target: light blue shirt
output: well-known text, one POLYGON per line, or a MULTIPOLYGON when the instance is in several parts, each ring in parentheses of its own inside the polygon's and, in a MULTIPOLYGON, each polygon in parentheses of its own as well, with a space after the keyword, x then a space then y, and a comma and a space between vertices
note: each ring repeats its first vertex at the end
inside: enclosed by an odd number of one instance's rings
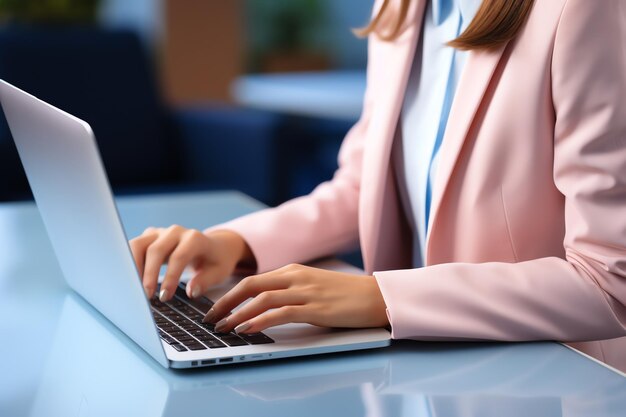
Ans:
POLYGON ((422 266, 425 258, 426 238, 429 222, 432 192, 438 164, 440 147, 458 82, 468 54, 445 45, 457 37, 471 22, 482 0, 430 0, 425 11, 423 30, 412 67, 404 101, 401 120, 402 126, 402 166, 408 204, 413 217, 414 233, 414 267, 422 266))

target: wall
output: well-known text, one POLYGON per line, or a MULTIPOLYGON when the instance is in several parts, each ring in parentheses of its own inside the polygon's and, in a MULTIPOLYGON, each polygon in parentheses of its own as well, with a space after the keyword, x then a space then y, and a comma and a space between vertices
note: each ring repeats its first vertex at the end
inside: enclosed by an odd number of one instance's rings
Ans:
MULTIPOLYGON (((191 103, 210 99, 227 100, 230 81, 246 69, 246 54, 250 53, 250 46, 255 38, 263 35, 263 24, 245 24, 245 0, 102 0, 101 23, 109 27, 129 27, 137 30, 153 52, 162 77, 164 93, 174 103, 191 103)), ((364 25, 370 17, 372 0, 316 0, 326 11, 327 16, 322 27, 318 28, 317 42, 328 55, 331 68, 364 68, 366 64, 366 42, 354 36, 349 29, 364 25)), ((266 0, 246 0, 251 3, 266 0)))

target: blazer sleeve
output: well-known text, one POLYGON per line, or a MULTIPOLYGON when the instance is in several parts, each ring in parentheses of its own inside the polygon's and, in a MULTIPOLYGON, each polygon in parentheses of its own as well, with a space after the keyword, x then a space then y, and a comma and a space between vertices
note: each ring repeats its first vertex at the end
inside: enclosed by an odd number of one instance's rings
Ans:
POLYGON ((241 235, 248 244, 255 257, 258 274, 292 263, 299 263, 356 248, 359 242, 358 227, 358 210, 363 149, 371 111, 370 90, 368 86, 365 94, 363 110, 360 119, 347 134, 341 146, 338 159, 339 167, 331 180, 321 184, 308 195, 291 200, 277 207, 265 209, 213 227, 207 230, 231 230, 241 235))
POLYGON ((609 339, 626 335, 626 3, 622 0, 569 0, 564 7, 555 37, 552 66, 552 90, 555 113, 554 182, 565 198, 565 259, 551 257, 516 263, 444 264, 411 270, 379 272, 375 274, 387 306, 394 337, 428 340, 502 340, 511 341, 534 340, 582 341, 609 339))

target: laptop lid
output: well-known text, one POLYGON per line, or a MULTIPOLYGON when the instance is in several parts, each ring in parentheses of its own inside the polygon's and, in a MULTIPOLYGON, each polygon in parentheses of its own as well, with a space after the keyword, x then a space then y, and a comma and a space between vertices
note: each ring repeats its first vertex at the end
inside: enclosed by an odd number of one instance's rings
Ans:
POLYGON ((169 365, 155 326, 142 286, 138 284, 139 276, 124 232, 91 128, 87 123, 44 102, 0 79, 0 101, 44 223, 67 283, 163 366, 169 365))

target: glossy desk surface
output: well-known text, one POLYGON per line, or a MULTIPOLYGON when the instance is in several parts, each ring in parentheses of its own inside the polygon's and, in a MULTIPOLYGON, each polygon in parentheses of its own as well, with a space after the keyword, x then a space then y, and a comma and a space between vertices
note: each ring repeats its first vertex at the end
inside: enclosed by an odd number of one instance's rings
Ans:
MULTIPOLYGON (((482 416, 626 416, 626 378, 556 343, 503 344, 473 343, 458 344, 399 342, 385 349, 267 362, 230 367, 176 371, 164 369, 99 314, 65 286, 36 208, 32 203, 0 204, 0 356, 0 416, 204 416, 208 415, 231 416, 482 416)), ((209 193, 121 198, 117 201, 129 237, 138 234, 149 225, 166 226, 173 223, 200 228, 258 209, 259 204, 238 193, 209 193)))

